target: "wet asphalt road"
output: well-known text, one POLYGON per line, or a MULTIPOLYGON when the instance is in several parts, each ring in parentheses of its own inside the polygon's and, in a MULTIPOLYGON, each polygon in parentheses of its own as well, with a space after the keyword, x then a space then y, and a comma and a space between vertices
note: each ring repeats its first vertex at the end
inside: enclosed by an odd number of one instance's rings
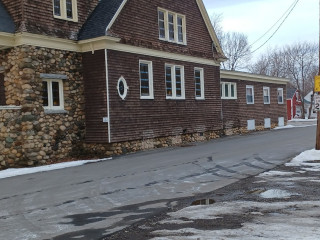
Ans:
POLYGON ((209 192, 272 168, 285 162, 302 151, 313 148, 315 143, 315 127, 307 127, 264 132, 241 136, 229 137, 198 144, 194 146, 156 150, 118 157, 110 161, 44 173, 33 174, 0 180, 0 239, 20 240, 27 239, 81 239, 86 240, 102 238, 136 222, 149 217, 171 207, 173 200, 209 192))

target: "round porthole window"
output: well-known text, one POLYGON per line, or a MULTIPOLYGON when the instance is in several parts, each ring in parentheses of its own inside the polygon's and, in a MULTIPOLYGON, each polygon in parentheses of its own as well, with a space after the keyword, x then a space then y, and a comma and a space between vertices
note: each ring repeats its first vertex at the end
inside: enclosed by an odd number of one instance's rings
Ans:
POLYGON ((127 85, 126 81, 122 76, 118 81, 117 90, 118 88, 118 93, 122 100, 124 100, 126 98, 128 90, 129 89, 127 85))

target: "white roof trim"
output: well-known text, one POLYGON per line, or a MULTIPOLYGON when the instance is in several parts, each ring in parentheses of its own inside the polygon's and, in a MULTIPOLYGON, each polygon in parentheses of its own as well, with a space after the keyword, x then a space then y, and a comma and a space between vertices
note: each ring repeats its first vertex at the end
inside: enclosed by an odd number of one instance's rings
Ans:
POLYGON ((110 28, 111 28, 115 21, 118 17, 123 8, 127 2, 127 0, 124 0, 121 4, 116 13, 113 17, 109 24, 108 25, 106 29, 106 34, 110 28))
POLYGON ((278 84, 287 84, 290 80, 290 79, 274 77, 263 75, 253 74, 244 72, 234 71, 221 70, 220 73, 220 78, 223 79, 230 79, 247 81, 258 82, 262 82, 278 84))

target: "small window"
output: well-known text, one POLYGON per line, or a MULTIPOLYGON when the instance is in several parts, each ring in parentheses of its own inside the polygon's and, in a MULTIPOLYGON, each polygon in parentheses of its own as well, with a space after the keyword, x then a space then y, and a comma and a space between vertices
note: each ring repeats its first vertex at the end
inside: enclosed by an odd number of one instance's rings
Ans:
POLYGON ((278 104, 283 104, 284 103, 283 96, 283 88, 278 88, 277 90, 278 104))
POLYGON ((263 87, 263 92, 264 104, 270 104, 270 88, 268 87, 263 87))
POLYGON ((125 99, 127 96, 128 88, 129 90, 126 80, 122 77, 120 77, 120 79, 118 81, 117 87, 118 93, 121 99, 124 100, 125 100, 125 99))
POLYGON ((154 98, 153 89, 153 77, 152 62, 148 61, 140 61, 140 93, 141 99, 152 99, 154 98))
POLYGON ((72 21, 76 22, 78 21, 77 4, 77 0, 53 0, 53 13, 55 18, 57 18, 72 21))
POLYGON ((203 99, 205 98, 204 93, 204 70, 201 68, 195 68, 194 72, 195 86, 195 91, 196 99, 203 99))
POLYGON ((222 82, 221 85, 221 98, 224 99, 237 99, 237 90, 236 83, 226 82, 222 82))
POLYGON ((169 65, 167 64, 165 68, 166 88, 166 95, 167 99, 184 99, 185 97, 184 77, 184 68, 183 66, 169 65))
POLYGON ((254 104, 254 87, 252 86, 246 86, 246 96, 247 104, 254 104))
POLYGON ((64 108, 63 84, 62 80, 55 80, 47 79, 42 81, 42 94, 43 106, 45 109, 56 110, 63 110, 64 108))
POLYGON ((182 44, 186 44, 186 23, 185 16, 172 12, 163 9, 159 9, 158 12, 159 37, 159 39, 171 42, 182 44))

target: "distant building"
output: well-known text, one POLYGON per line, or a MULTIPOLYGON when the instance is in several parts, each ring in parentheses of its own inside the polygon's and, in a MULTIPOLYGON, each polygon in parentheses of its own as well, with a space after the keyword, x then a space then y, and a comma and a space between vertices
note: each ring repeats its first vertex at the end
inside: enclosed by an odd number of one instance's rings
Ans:
POLYGON ((302 115, 302 104, 301 97, 299 93, 298 89, 294 88, 289 88, 288 86, 287 91, 287 116, 288 120, 292 120, 294 118, 300 118, 302 115))

